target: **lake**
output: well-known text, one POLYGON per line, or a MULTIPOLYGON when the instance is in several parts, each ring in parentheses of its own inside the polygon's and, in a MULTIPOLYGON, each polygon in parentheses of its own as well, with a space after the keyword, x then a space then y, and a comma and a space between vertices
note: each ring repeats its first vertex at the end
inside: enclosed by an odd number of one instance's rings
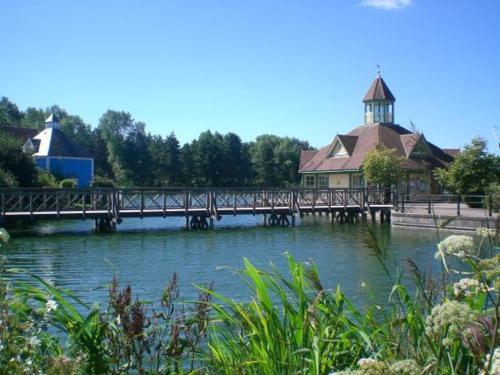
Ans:
MULTIPOLYGON (((326 217, 304 217, 294 228, 264 227, 260 216, 225 217, 217 223, 214 230, 202 231, 187 231, 183 229, 184 218, 127 219, 119 226, 116 234, 92 234, 93 221, 40 222, 25 231, 11 231, 11 242, 2 250, 9 267, 20 267, 42 277, 58 286, 70 289, 87 302, 106 302, 112 274, 117 274, 122 287, 129 283, 140 299, 158 301, 164 286, 175 271, 180 278, 181 298, 191 301, 197 297, 197 290, 194 285, 213 281, 218 292, 242 300, 249 299, 249 292, 235 270, 242 268, 244 256, 258 266, 268 269, 271 261, 280 271, 287 272, 286 251, 300 261, 311 261, 317 264, 324 286, 334 288, 339 284, 347 295, 357 301, 366 301, 366 289, 360 285, 365 282, 373 292, 380 303, 386 301, 391 285, 371 250, 364 245, 365 226, 361 224, 332 225, 326 217)), ((426 271, 439 272, 439 265, 434 259, 437 237, 435 231, 400 229, 378 224, 371 224, 382 246, 387 248, 388 257, 394 259, 403 269, 405 258, 412 258, 426 271)), ((23 280, 27 275, 18 275, 23 280)))

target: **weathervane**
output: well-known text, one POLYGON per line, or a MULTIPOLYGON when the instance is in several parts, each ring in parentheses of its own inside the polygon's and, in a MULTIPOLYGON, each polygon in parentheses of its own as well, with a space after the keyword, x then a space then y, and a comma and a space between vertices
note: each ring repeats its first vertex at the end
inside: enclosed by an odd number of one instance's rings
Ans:
POLYGON ((377 76, 380 77, 381 75, 380 65, 378 64, 376 65, 377 69, 377 76))

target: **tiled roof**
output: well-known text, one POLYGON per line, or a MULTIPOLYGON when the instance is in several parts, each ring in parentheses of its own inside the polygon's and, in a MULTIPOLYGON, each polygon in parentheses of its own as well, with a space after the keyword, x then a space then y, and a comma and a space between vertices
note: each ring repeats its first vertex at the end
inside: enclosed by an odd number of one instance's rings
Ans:
POLYGON ((394 102, 397 101, 393 95, 383 79, 379 75, 373 82, 370 87, 363 99, 363 102, 374 100, 386 100, 394 102))
POLYGON ((62 131, 56 128, 46 128, 34 137, 32 138, 40 142, 38 150, 34 155, 37 156, 49 156, 72 157, 76 157, 89 158, 90 156, 88 152, 81 146, 67 137, 62 131))
POLYGON ((374 149, 378 145, 383 145, 389 148, 394 149, 397 154, 406 158, 402 166, 406 169, 421 169, 422 167, 418 161, 407 158, 419 140, 424 141, 431 154, 431 160, 428 160, 432 166, 443 166, 452 161, 452 157, 431 143, 426 141, 424 135, 411 133, 410 131, 398 125, 378 123, 360 126, 354 129, 346 135, 337 136, 340 138, 352 140, 357 139, 351 152, 349 152, 349 156, 339 157, 329 157, 329 151, 333 145, 331 144, 322 148, 312 156, 308 155, 308 159, 303 159, 301 154, 300 168, 300 172, 326 171, 343 170, 360 170, 368 152, 374 149))
POLYGON ((319 151, 315 150, 303 150, 301 151, 299 168, 300 169, 319 151))

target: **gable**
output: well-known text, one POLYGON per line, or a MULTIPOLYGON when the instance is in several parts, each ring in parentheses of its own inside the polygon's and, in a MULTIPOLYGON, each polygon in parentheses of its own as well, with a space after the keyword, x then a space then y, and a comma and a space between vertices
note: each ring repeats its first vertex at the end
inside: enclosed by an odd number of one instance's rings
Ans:
POLYGON ((349 156, 349 155, 346 149, 342 143, 338 138, 336 138, 333 143, 329 154, 328 157, 344 157, 349 156))

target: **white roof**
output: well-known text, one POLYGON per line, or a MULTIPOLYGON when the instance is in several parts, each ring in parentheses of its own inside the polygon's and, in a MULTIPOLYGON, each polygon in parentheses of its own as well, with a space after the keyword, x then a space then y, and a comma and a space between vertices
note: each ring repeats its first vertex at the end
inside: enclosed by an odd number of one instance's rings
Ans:
POLYGON ((32 155, 37 156, 49 156, 51 141, 53 130, 53 128, 47 128, 43 130, 32 139, 35 139, 40 140, 40 144, 37 152, 32 155))

